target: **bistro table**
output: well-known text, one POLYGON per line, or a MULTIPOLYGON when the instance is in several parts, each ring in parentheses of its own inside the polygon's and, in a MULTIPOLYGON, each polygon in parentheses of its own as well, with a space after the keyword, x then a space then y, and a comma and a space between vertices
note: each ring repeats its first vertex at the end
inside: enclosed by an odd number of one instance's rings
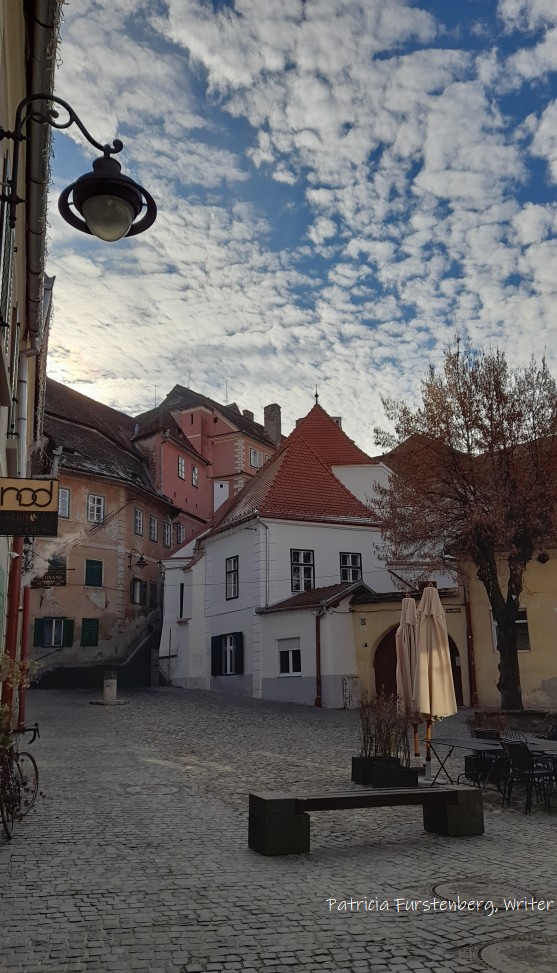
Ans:
MULTIPOLYGON (((471 751, 477 753, 491 752, 496 753, 502 753, 502 749, 500 745, 497 741, 487 740, 471 737, 448 737, 434 739, 430 741, 430 748, 440 766, 431 782, 431 786, 433 786, 442 772, 443 772, 451 784, 455 784, 446 766, 446 764, 455 749, 459 749, 471 751), (437 748, 448 747, 448 751, 443 758, 437 753, 437 748)), ((489 775, 484 783, 484 788, 489 780, 489 775)), ((557 756, 557 747, 555 752, 557 756)))

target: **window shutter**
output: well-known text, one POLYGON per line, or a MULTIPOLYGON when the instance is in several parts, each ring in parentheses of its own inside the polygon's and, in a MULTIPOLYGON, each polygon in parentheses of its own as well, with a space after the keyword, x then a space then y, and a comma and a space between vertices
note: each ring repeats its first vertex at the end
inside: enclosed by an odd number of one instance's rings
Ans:
POLYGON ((65 647, 69 647, 73 646, 74 636, 74 619, 63 619, 63 632, 62 645, 65 647))
POLYGON ((244 674, 244 647, 243 632, 238 632, 234 634, 234 646, 235 650, 234 652, 235 674, 244 674))
POLYGON ((33 646, 43 646, 44 642, 44 618, 36 618, 34 625, 34 635, 33 646))
POLYGON ((215 636, 211 638, 211 676, 217 676, 222 675, 222 636, 215 636))

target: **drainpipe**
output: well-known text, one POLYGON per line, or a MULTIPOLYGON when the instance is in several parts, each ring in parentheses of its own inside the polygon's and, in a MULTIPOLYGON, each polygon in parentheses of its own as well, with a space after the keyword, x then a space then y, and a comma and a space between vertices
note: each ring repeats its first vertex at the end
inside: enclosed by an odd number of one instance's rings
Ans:
POLYGON ((24 352, 19 355, 17 400, 18 408, 17 430, 18 434, 17 452, 18 456, 17 463, 17 477, 25 477, 27 472, 27 423, 28 413, 27 409, 28 387, 28 373, 29 355, 24 352))
POLYGON ((265 538, 265 608, 269 607, 269 526, 260 519, 259 511, 255 510, 254 512, 258 519, 258 523, 265 528, 266 533, 265 538))
POLYGON ((466 581, 463 585, 465 611, 466 625, 467 649, 467 655, 469 675, 470 693, 470 702, 471 706, 478 706, 477 682, 476 678, 474 644, 470 604, 468 594, 468 586, 466 581))
POLYGON ((316 689, 315 706, 321 709, 322 703, 321 667, 321 619, 326 613, 326 608, 321 607, 315 614, 315 637, 316 659, 316 689))
POLYGON ((26 680, 27 676, 25 663, 27 662, 28 654, 28 643, 30 612, 30 586, 26 585, 23 589, 23 603, 21 637, 21 654, 22 672, 20 680, 19 689, 18 731, 23 732, 25 725, 26 693, 26 680))

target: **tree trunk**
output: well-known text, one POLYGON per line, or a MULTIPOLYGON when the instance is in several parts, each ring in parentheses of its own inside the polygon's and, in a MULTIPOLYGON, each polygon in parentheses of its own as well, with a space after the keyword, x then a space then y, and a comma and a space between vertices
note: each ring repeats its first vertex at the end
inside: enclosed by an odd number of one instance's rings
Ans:
POLYGON ((501 695, 501 709, 506 710, 522 710, 523 708, 518 657, 516 642, 516 623, 514 618, 503 617, 497 619, 498 633, 498 649, 500 657, 499 666, 499 680, 497 687, 501 695))

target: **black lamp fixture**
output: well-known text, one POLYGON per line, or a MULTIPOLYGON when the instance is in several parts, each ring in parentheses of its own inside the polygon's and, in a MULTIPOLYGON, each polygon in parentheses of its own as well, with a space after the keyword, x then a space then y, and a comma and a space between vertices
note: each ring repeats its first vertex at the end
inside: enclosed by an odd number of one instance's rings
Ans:
POLYGON ((112 157, 123 149, 123 143, 116 138, 111 145, 103 145, 93 139, 75 112, 67 102, 50 94, 34 94, 23 99, 17 107, 14 131, 0 130, 0 141, 6 138, 14 140, 12 176, 7 182, 7 192, 0 195, 1 200, 9 203, 9 226, 14 229, 16 222, 16 206, 23 201, 17 194, 20 143, 29 137, 22 132, 29 121, 49 125, 56 129, 66 129, 75 123, 90 144, 104 154, 93 162, 93 172, 84 174, 62 192, 58 206, 61 215, 72 227, 110 243, 143 232, 153 224, 157 215, 157 207, 151 195, 131 178, 122 174, 120 163, 112 157), (51 107, 44 107, 44 103, 60 105, 68 114, 68 118, 58 122, 59 112, 51 107), (30 107, 35 102, 43 102, 43 107, 38 109, 30 107))
POLYGON ((136 549, 132 549, 128 555, 128 566, 131 571, 132 565, 132 560, 134 556, 138 556, 138 559, 134 565, 140 569, 144 569, 147 565, 147 562, 142 554, 136 549))

